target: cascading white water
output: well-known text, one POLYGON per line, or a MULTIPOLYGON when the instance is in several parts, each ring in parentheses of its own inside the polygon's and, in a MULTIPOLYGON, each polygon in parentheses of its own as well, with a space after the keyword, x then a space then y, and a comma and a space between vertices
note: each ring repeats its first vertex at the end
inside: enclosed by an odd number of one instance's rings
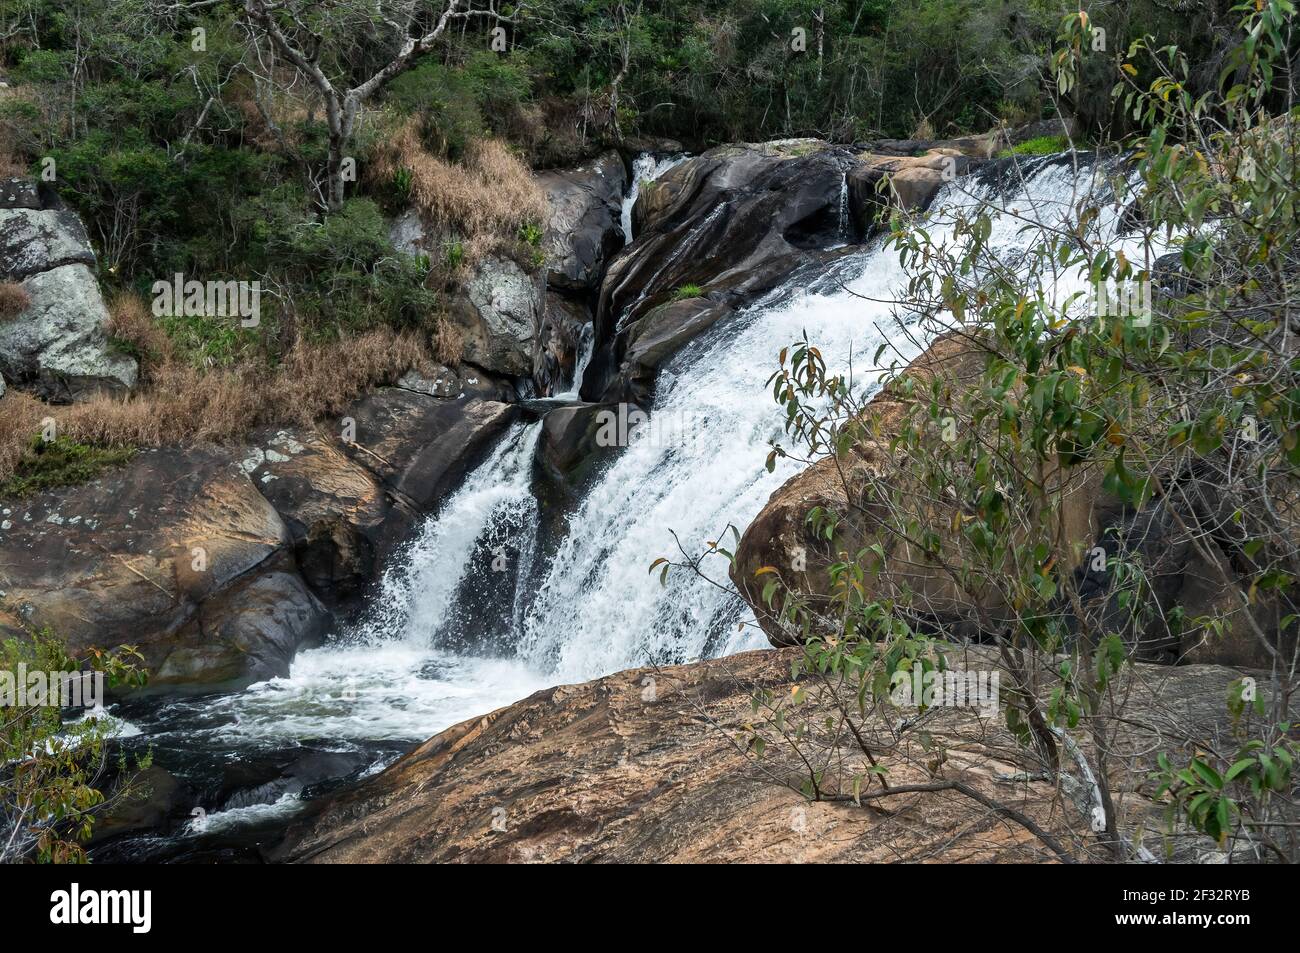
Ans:
POLYGON ((557 399, 566 400, 575 400, 579 398, 579 393, 586 370, 594 354, 595 348, 595 331, 591 323, 583 324, 576 349, 573 375, 568 389, 563 393, 555 395, 557 399))
POLYGON ((850 214, 849 191, 847 171, 842 176, 839 198, 837 225, 837 237, 840 243, 847 243, 850 238, 850 214))
POLYGON ((633 241, 633 224, 632 219, 633 209, 640 194, 643 183, 653 182, 675 166, 686 160, 687 156, 683 155, 661 158, 656 158, 653 154, 643 153, 634 160, 630 186, 623 200, 621 212, 621 224, 626 243, 633 241))
MULTIPOLYGON (((567 532, 543 551, 533 463, 542 424, 517 424, 426 524, 385 579, 366 623, 337 643, 298 655, 290 675, 211 702, 219 736, 287 740, 308 737, 419 739, 548 685, 591 678, 628 667, 725 654, 766 644, 753 627, 736 632, 744 608, 738 600, 700 580, 678 573, 664 589, 646 570, 655 556, 677 556, 675 536, 693 553, 731 525, 742 531, 777 487, 800 467, 783 459, 771 475, 764 468, 769 439, 781 437, 781 416, 765 385, 780 350, 806 332, 832 365, 867 364, 884 341, 893 349, 883 360, 906 364, 923 346, 910 319, 897 320, 891 302, 907 280, 896 252, 873 243, 818 271, 804 269, 760 302, 690 343, 661 370, 651 418, 596 478, 567 521, 567 532), (486 630, 507 636, 468 637, 486 630), (498 600, 485 608, 484 592, 498 600)), ((1057 161, 1029 163, 1023 184, 996 199, 1006 213, 997 218, 988 244, 1010 259, 1031 240, 1021 233, 1028 221, 1051 226, 1072 214, 1091 173, 1057 161)), ((927 228, 936 241, 953 242, 951 212, 994 197, 990 188, 968 178, 947 186, 935 201, 927 228)), ((1058 299, 1087 288, 1079 276, 1064 275, 1053 290, 1058 299)), ((1108 209, 1108 227, 1115 232, 1119 211, 1108 209)))

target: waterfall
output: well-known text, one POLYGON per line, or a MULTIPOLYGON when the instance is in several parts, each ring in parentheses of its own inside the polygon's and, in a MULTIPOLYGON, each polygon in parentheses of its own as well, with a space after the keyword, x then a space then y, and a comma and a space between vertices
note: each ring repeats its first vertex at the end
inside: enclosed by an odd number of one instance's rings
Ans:
POLYGON ((846 171, 842 176, 839 199, 837 230, 837 238, 841 244, 847 244, 850 239, 850 220, 849 189, 846 171))
POLYGON ((573 374, 568 390, 563 393, 555 395, 556 400, 577 400, 584 376, 595 350, 595 330, 593 325, 589 322, 582 325, 576 350, 573 374))
POLYGON ((643 153, 634 159, 630 186, 623 200, 621 212, 621 224, 626 243, 633 241, 633 230, 632 213, 643 184, 655 181, 670 169, 684 161, 688 156, 681 155, 657 159, 653 154, 643 153))
MULTIPOLYGON (((299 654, 290 675, 227 697, 205 710, 225 736, 423 739, 458 720, 479 715, 546 685, 588 679, 629 667, 715 656, 767 645, 755 628, 736 629, 748 612, 738 599, 698 578, 674 573, 665 588, 646 570, 654 557, 677 557, 676 539, 693 554, 734 526, 742 532, 774 490, 801 468, 794 460, 778 460, 774 474, 764 469, 769 440, 782 438, 781 415, 766 386, 780 349, 807 332, 834 370, 869 363, 882 343, 890 347, 881 363, 907 364, 925 345, 915 316, 897 315, 888 300, 908 280, 896 254, 874 242, 845 253, 830 266, 805 267, 760 301, 692 341, 661 369, 650 418, 604 466, 563 520, 555 521, 538 507, 536 458, 544 426, 538 422, 516 424, 419 531, 385 576, 365 621, 335 643, 299 654)), ((1025 162, 1020 175, 977 174, 946 185, 931 207, 926 228, 936 242, 955 242, 951 212, 993 198, 1007 213, 996 218, 988 245, 1009 261, 1031 240, 1022 233, 1027 221, 1053 225, 1071 215, 1092 174, 1058 158, 1025 162)), ((1084 288, 1082 278, 1061 275, 1053 289, 1058 298, 1084 288)), ((876 374, 859 372, 858 386, 869 391, 876 374)), ((1112 230, 1118 230, 1118 209, 1106 210, 1112 230)), ((725 577, 721 558, 712 569, 725 577)))

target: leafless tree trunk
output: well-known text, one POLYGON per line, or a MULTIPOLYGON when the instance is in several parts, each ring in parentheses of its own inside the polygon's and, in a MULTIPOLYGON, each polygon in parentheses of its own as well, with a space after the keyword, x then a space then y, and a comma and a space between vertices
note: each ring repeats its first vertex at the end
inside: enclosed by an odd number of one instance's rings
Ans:
POLYGON ((452 22, 477 17, 501 23, 513 23, 519 14, 503 15, 496 10, 496 0, 489 0, 486 7, 474 7, 475 0, 447 0, 436 20, 423 32, 412 36, 411 29, 421 21, 406 4, 403 11, 389 10, 384 2, 375 3, 371 9, 392 31, 399 43, 397 52, 390 61, 368 78, 351 88, 343 88, 328 76, 321 64, 321 57, 326 45, 323 37, 313 32, 301 10, 295 6, 274 0, 244 0, 245 14, 253 25, 269 39, 272 44, 313 86, 322 98, 328 130, 328 141, 326 207, 333 212, 341 208, 344 200, 346 155, 362 105, 394 78, 411 67, 430 50, 452 22), (403 14, 403 23, 392 17, 403 14))

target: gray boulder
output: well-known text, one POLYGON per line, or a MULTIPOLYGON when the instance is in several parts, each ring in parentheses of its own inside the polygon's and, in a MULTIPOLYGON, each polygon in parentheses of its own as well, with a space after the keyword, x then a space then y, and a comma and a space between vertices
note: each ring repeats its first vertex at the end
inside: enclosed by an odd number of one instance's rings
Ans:
POLYGON ((469 280, 464 295, 453 304, 453 318, 465 333, 463 360, 489 371, 518 377, 529 376, 532 371, 532 341, 540 321, 544 291, 544 274, 531 275, 511 259, 493 256, 480 263, 469 280))
POLYGON ((34 182, 26 178, 14 176, 0 179, 0 209, 24 208, 29 209, 39 209, 41 205, 38 190, 34 182))
POLYGON ((55 196, 48 205, 32 181, 16 177, 0 180, 0 280, 21 282, 31 301, 28 307, 14 318, 0 322, 0 374, 10 382, 31 386, 40 397, 52 402, 72 402, 101 392, 123 392, 136 386, 138 369, 134 359, 111 350, 104 328, 108 316, 94 273, 95 255, 78 215, 60 206, 55 196))
POLYGON ((137 381, 136 361, 111 349, 104 327, 108 317, 95 277, 85 263, 65 264, 32 274, 21 283, 31 299, 28 308, 12 320, 0 323, 0 373, 11 382, 31 385, 38 395, 51 402, 70 402, 104 391, 117 392, 132 389, 137 381))
POLYGON ((0 273, 12 280, 21 280, 37 273, 68 264, 95 265, 95 255, 80 219, 74 212, 64 209, 37 209, 19 207, 15 208, 0 208, 0 273))

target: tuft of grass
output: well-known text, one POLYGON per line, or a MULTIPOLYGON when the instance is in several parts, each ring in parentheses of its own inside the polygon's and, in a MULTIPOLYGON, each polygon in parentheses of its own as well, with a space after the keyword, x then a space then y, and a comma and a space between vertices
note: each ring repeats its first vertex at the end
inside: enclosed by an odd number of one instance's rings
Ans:
POLYGON ((12 474, 0 484, 0 499, 23 498, 45 490, 84 483, 94 479, 105 471, 126 464, 136 454, 136 448, 127 446, 111 447, 96 447, 61 436, 52 441, 45 441, 40 434, 30 440, 26 450, 18 459, 12 474))
POLYGON ((1049 155, 1066 151, 1069 147, 1069 141, 1067 137, 1059 135, 1055 136, 1050 135, 1033 138, 1010 148, 1001 150, 998 154, 999 159, 1011 156, 1036 156, 1049 155))
POLYGON ((679 301, 702 296, 702 287, 696 284, 685 284, 677 288, 673 294, 673 300, 679 301))
POLYGON ((249 329, 241 327, 237 318, 197 316, 163 316, 158 321, 158 325, 174 345, 178 355, 197 367, 232 367, 257 347, 258 335, 249 329))
POLYGON ((30 303, 30 297, 20 283, 5 281, 0 283, 0 321, 13 319, 26 310, 30 303))

